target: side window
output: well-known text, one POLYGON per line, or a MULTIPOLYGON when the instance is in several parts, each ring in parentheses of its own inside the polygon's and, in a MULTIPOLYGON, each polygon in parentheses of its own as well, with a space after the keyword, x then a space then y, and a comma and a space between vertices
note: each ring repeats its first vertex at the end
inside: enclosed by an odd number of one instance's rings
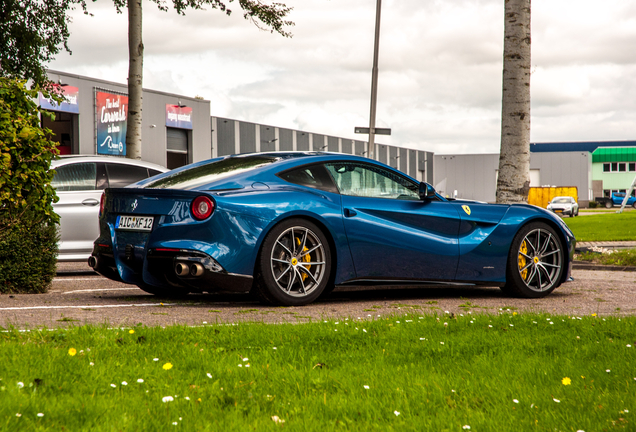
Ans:
POLYGON ((419 185, 407 179, 381 167, 366 164, 351 162, 343 162, 341 163, 330 163, 326 165, 327 169, 334 179, 341 194, 355 196, 379 198, 396 199, 419 200, 419 185))
POLYGON ((55 169, 56 173, 51 184, 58 192, 75 191, 81 191, 96 190, 96 163, 76 163, 61 166, 55 169))
POLYGON ((152 169, 149 168, 148 170, 149 172, 149 176, 154 176, 162 173, 163 172, 152 169))
POLYGON ((109 187, 114 188, 120 188, 144 179, 149 177, 147 168, 128 164, 106 163, 106 170, 108 175, 109 187))
POLYGON ((284 172, 279 174, 279 177, 288 182, 331 192, 338 193, 338 191, 331 177, 327 172, 324 165, 317 165, 319 164, 303 167, 284 172))

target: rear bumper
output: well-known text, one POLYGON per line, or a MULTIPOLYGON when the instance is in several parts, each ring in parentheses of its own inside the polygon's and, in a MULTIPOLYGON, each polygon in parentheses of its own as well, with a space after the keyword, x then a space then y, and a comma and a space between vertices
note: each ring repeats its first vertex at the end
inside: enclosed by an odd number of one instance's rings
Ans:
POLYGON ((171 251, 152 249, 147 252, 144 268, 144 282, 157 286, 170 286, 184 288, 190 291, 203 292, 249 292, 253 283, 253 276, 235 274, 227 272, 218 262, 208 255, 200 252, 187 250, 171 251), (178 276, 175 269, 178 263, 189 267, 197 264, 203 268, 203 273, 199 275, 192 275, 178 276))
POLYGON ((249 292, 253 283, 253 276, 229 273, 211 257, 207 254, 196 251, 179 249, 164 250, 150 249, 144 257, 134 252, 115 257, 111 249, 96 244, 93 253, 89 259, 89 264, 96 271, 106 277, 116 281, 138 285, 147 285, 163 289, 174 290, 175 294, 191 292, 231 292, 240 293, 249 292), (178 263, 186 266, 199 265, 202 269, 201 274, 179 276, 175 270, 178 263))

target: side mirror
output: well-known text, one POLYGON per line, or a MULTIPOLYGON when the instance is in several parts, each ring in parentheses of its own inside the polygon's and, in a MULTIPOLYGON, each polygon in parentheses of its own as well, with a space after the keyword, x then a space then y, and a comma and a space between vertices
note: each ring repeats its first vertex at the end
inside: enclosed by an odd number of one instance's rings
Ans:
POLYGON ((434 188, 430 184, 423 182, 422 181, 419 185, 419 195, 420 199, 424 201, 435 198, 436 197, 436 193, 434 188))

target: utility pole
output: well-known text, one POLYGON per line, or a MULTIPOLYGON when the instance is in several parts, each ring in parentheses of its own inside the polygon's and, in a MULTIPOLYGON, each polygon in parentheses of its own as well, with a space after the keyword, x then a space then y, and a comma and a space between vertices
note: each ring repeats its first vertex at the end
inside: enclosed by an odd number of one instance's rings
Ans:
POLYGON ((369 133, 367 152, 367 157, 373 158, 375 146, 375 126, 376 116, 377 94, 378 70, 379 42, 380 29, 381 11, 381 0, 377 0, 376 11, 375 33, 374 46, 374 51, 372 71, 371 102, 370 112, 369 133))

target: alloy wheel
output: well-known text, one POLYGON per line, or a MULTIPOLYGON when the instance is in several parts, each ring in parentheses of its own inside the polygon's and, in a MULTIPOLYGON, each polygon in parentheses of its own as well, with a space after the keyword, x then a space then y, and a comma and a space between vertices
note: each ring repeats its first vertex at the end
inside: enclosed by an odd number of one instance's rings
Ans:
POLYGON ((558 240, 552 233, 545 229, 537 228, 527 233, 521 242, 518 253, 518 270, 522 280, 527 287, 533 291, 540 292, 550 289, 558 282, 557 278, 559 277, 563 259, 561 249, 558 240))
POLYGON ((294 297, 303 297, 312 293, 320 284, 325 274, 325 247, 315 233, 306 227, 298 226, 293 226, 282 232, 276 240, 272 249, 270 260, 271 272, 278 288, 284 293, 294 297))

